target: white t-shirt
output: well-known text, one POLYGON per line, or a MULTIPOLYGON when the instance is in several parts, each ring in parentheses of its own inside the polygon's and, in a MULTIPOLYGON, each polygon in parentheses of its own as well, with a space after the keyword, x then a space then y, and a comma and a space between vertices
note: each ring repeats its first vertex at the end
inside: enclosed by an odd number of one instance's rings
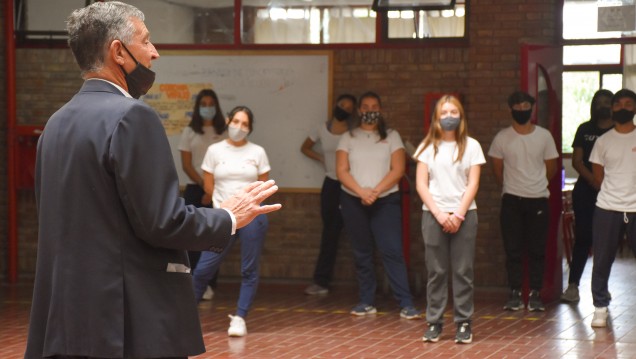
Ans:
POLYGON ((549 198, 548 182, 546 174, 545 160, 556 159, 558 154, 554 140, 549 131, 536 125, 533 132, 524 135, 517 132, 511 126, 500 131, 495 137, 491 145, 488 155, 494 158, 503 159, 503 192, 525 198, 549 198))
MULTIPOLYGON (((364 188, 373 188, 390 172, 391 156, 394 151, 405 148, 398 132, 390 129, 387 132, 387 137, 380 141, 380 137, 378 133, 374 131, 366 131, 360 128, 353 129, 353 135, 349 132, 345 132, 341 137, 337 150, 347 151, 350 168, 350 173, 359 185, 364 188)), ((379 197, 383 197, 399 190, 397 183, 387 191, 382 193, 379 197)), ((343 185, 341 189, 354 196, 358 196, 343 185)))
POLYGON ((601 208, 608 210, 624 212, 636 212, 636 129, 626 134, 620 133, 613 129, 598 138, 592 150, 590 157, 590 162, 598 164, 604 167, 604 178, 597 199, 596 205, 601 208))
POLYGON ((311 132, 308 137, 315 143, 320 142, 321 144, 324 160, 326 176, 337 181, 336 168, 336 150, 340 139, 342 135, 337 135, 330 132, 327 127, 327 123, 323 123, 311 132))
MULTIPOLYGON (((218 135, 212 126, 205 126, 202 128, 204 132, 203 134, 196 133, 190 126, 186 126, 182 132, 178 148, 181 151, 192 153, 192 163, 195 170, 202 176, 204 176, 200 167, 206 152, 209 146, 222 140, 225 138, 225 133, 218 135)), ((187 183, 193 183, 191 179, 188 176, 187 183)))
POLYGON ((229 198, 247 185, 257 180, 258 176, 268 172, 271 170, 267 156, 263 147, 249 142, 242 146, 237 147, 230 144, 226 141, 222 141, 210 146, 207 151, 201 167, 206 172, 213 174, 214 178, 213 202, 214 208, 220 208, 220 203, 229 198))
MULTIPOLYGON (((484 155, 480 145, 475 139, 468 137, 464 154, 460 162, 455 161, 458 155, 456 142, 441 141, 438 147, 438 153, 434 156, 434 147, 431 143, 416 159, 428 166, 429 190, 435 203, 442 212, 453 212, 457 210, 460 204, 467 187, 469 171, 472 166, 479 165, 486 163, 484 155)), ((476 209, 476 202, 473 200, 468 209, 476 209)), ((422 208, 424 210, 429 210, 425 203, 422 208)))

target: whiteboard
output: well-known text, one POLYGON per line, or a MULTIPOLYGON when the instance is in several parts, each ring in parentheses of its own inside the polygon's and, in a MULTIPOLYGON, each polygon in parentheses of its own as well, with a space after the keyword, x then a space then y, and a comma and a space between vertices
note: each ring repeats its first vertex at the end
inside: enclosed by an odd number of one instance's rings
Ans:
MULTIPOLYGON (((155 87, 164 84, 192 84, 210 83, 218 96, 222 110, 227 113, 236 105, 245 105, 254 112, 254 132, 248 137, 250 141, 263 147, 268 155, 271 167, 270 178, 275 180, 281 189, 298 191, 319 189, 325 176, 322 165, 304 156, 300 151, 300 147, 312 129, 324 122, 328 117, 332 94, 332 55, 331 51, 275 52, 264 52, 164 51, 158 60, 153 61, 152 70, 156 72, 155 87)), ((169 133, 168 138, 170 142, 181 185, 187 184, 187 177, 182 170, 178 146, 180 134, 169 133)))

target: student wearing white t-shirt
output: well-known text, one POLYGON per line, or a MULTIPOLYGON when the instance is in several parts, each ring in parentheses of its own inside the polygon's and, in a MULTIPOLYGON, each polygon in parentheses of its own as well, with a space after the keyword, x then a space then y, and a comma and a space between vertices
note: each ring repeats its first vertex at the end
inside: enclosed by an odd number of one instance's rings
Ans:
MULTIPOLYGON (((214 206, 218 207, 219 203, 232 196, 247 184, 257 181, 266 181, 271 168, 266 153, 262 147, 248 141, 246 136, 253 131, 253 115, 250 109, 243 106, 235 107, 229 114, 228 125, 228 139, 209 146, 201 167, 204 172, 204 185, 206 193, 212 194, 214 206)), ((237 230, 236 234, 228 246, 222 253, 204 251, 194 272, 194 287, 196 300, 200 301, 205 290, 206 284, 216 271, 222 261, 234 245, 238 238, 241 242, 241 264, 242 282, 235 315, 230 315, 231 321, 228 331, 229 336, 244 336, 247 332, 245 319, 255 296, 259 279, 259 262, 268 225, 267 215, 259 215, 248 225, 237 230)))
POLYGON ((426 318, 429 325, 422 341, 438 342, 443 326, 443 317, 448 297, 448 274, 452 274, 454 321, 457 327, 455 343, 472 343, 471 321, 474 310, 473 298, 474 256, 478 221, 475 198, 478 189, 481 166, 486 162, 480 145, 475 139, 468 137, 467 125, 463 107, 456 97, 445 94, 437 103, 427 135, 416 151, 414 157, 417 161, 416 182, 417 191, 423 202, 422 233, 425 246, 425 259, 428 276, 427 285, 427 301, 426 318))
POLYGON ((336 149, 342 134, 348 131, 351 125, 352 115, 355 110, 356 98, 349 94, 343 94, 337 98, 333 113, 333 117, 316 128, 302 144, 301 151, 304 155, 323 164, 326 172, 320 195, 320 210, 323 226, 319 253, 313 276, 313 284, 304 289, 307 295, 316 295, 327 294, 333 275, 339 240, 343 227, 343 222, 340 207, 341 185, 337 178, 336 171, 336 149), (322 148, 322 154, 313 148, 319 141, 322 148))
POLYGON ((359 302, 351 311, 351 315, 362 316, 378 313, 374 305, 377 284, 374 263, 374 246, 378 248, 391 288, 401 307, 400 316, 407 319, 416 319, 421 317, 421 312, 414 307, 409 287, 406 265, 402 249, 401 203, 398 184, 404 173, 405 167, 405 155, 403 143, 397 131, 388 129, 381 114, 381 106, 380 97, 371 91, 362 95, 358 103, 358 111, 361 123, 351 131, 343 134, 336 152, 336 169, 338 178, 342 184, 341 209, 347 234, 351 241, 359 287, 359 302))
MULTIPOLYGON (((188 179, 183 195, 186 204, 191 204, 197 207, 212 207, 211 196, 205 193, 203 186, 203 173, 201 166, 205 153, 210 145, 224 139, 226 125, 217 94, 211 89, 203 89, 197 95, 195 101, 190 123, 183 129, 178 147, 181 155, 182 168, 188 179)), ((216 287, 216 281, 217 273, 210 281, 203 298, 207 300, 212 299, 214 293, 212 288, 216 287)), ((201 255, 201 251, 187 251, 191 267, 195 267, 201 255)))
POLYGON ((545 263, 545 247, 547 239, 549 222, 549 194, 548 183, 557 171, 557 159, 559 155, 553 138, 549 131, 530 122, 535 99, 525 92, 517 91, 510 95, 508 102, 512 117, 512 126, 503 129, 495 136, 488 154, 491 158, 496 182, 503 186, 500 217, 500 223, 506 258, 506 266, 510 291, 509 299, 503 309, 515 311, 523 307, 521 292, 523 257, 526 254, 528 259, 530 292, 527 306, 529 311, 545 311, 540 295, 542 289, 545 263))
POLYGON ((636 256, 636 126, 633 121, 636 110, 636 93, 626 88, 615 93, 612 99, 612 119, 615 127, 597 139, 590 156, 595 183, 600 186, 593 217, 592 232, 593 249, 592 294, 595 310, 591 325, 593 327, 607 327, 608 309, 611 298, 608 289, 608 280, 618 247, 625 233, 632 251, 636 256))

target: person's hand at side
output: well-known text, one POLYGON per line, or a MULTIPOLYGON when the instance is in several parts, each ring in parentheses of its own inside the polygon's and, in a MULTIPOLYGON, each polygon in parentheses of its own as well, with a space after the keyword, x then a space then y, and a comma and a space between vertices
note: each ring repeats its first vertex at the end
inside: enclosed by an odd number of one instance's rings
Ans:
POLYGON ((265 182, 260 181, 254 182, 250 184, 234 195, 220 204, 221 208, 226 209, 232 212, 236 219, 236 229, 241 228, 247 225, 258 215, 275 211, 281 208, 281 204, 265 205, 261 206, 261 203, 272 195, 277 192, 278 188, 275 184, 275 180, 270 180, 265 182))

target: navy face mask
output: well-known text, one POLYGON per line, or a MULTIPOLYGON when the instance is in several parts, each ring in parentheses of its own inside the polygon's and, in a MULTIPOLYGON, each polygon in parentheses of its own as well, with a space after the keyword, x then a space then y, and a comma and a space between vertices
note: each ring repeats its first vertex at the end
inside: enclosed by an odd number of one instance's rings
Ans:
POLYGON ((138 99, 143 95, 145 95, 152 86, 155 80, 155 72, 154 72, 137 61, 130 51, 126 47, 122 41, 122 45, 136 63, 136 67, 130 73, 126 73, 125 69, 120 65, 125 75, 125 79, 128 87, 128 92, 133 98, 138 99))

